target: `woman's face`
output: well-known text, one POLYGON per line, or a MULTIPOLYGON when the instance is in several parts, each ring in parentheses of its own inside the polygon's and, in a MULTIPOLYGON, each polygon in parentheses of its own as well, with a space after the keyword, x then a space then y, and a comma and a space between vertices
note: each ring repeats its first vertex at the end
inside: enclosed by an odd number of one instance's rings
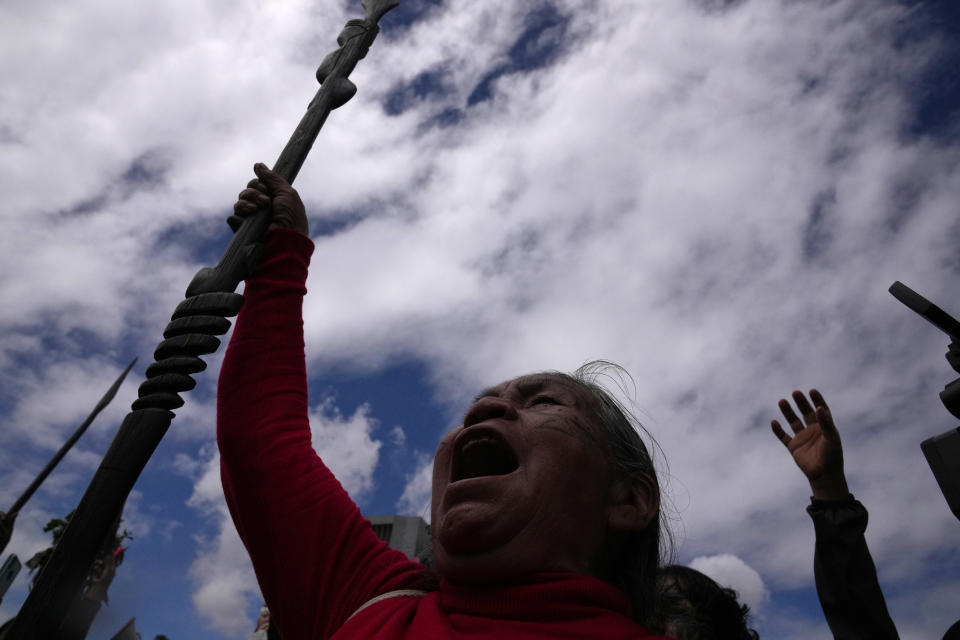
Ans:
POLYGON ((449 433, 439 445, 434 462, 432 527, 434 534, 434 553, 438 569, 445 578, 463 582, 486 582, 539 571, 572 571, 587 574, 603 542, 607 526, 612 476, 604 429, 596 418, 590 394, 574 383, 556 375, 540 374, 514 379, 483 392, 468 411, 461 426, 449 433))

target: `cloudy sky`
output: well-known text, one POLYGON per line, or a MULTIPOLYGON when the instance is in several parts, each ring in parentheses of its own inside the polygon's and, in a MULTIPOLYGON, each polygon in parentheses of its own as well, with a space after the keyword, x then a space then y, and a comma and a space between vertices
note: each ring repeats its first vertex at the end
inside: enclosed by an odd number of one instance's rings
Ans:
MULTIPOLYGON (((899 279, 959 316, 960 119, 958 17, 955 3, 881 0, 555 0, 531 3, 404 0, 352 77, 360 92, 330 118, 298 179, 316 243, 305 313, 314 443, 366 513, 425 514, 432 449, 480 388, 518 374, 545 369, 570 370, 595 357, 617 361, 630 372, 636 411, 663 451, 658 461, 677 562, 692 565, 737 588, 755 612, 755 627, 767 638, 828 638, 812 579, 813 526, 805 512, 810 488, 768 426, 778 399, 797 389, 821 388, 841 429, 851 490, 871 510, 867 538, 902 638, 938 638, 957 617, 960 583, 960 522, 949 512, 918 444, 957 425, 936 396, 956 375, 942 358, 949 340, 886 293, 899 279)), ((24 560, 47 543, 42 524, 74 507, 133 399, 163 328, 196 269, 216 262, 230 235, 224 220, 256 161, 275 160, 317 87, 312 74, 347 19, 361 15, 360 2, 293 0, 120 3, 103 0, 9 0, 0 5, 0 143, 3 231, 0 237, 0 510, 10 505, 132 357, 141 358, 118 396, 22 512, 8 550, 24 560)), ((135 535, 91 638, 107 638, 133 615, 144 638, 239 640, 251 631, 261 599, 249 562, 225 511, 214 441, 214 386, 222 352, 212 358, 128 500, 124 525, 135 535)), ((25 569, 0 605, 0 620, 14 614, 27 594, 25 569)))

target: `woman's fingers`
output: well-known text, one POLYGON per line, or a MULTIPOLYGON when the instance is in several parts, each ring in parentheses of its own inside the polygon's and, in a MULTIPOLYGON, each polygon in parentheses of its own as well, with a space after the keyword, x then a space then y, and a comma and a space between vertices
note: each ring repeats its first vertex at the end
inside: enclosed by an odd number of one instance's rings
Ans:
MULTIPOLYGON (((829 439, 839 441, 839 434, 833 421, 831 413, 821 393, 815 389, 810 389, 810 397, 813 401, 813 407, 802 392, 798 390, 792 393, 792 397, 804 420, 799 418, 787 399, 780 399, 778 405, 794 434, 798 434, 808 426, 819 424, 824 435, 829 439)), ((782 441, 786 443, 790 441, 788 435, 784 441, 785 433, 779 423, 774 420, 772 424, 775 435, 782 441)))
POLYGON ((816 412, 817 420, 820 425, 825 436, 829 439, 839 441, 839 433, 832 419, 832 414, 821 393, 816 389, 810 389, 810 395, 816 407, 816 412))
POLYGON ((255 189, 262 193, 267 194, 268 193, 266 185, 258 178, 254 178, 248 182, 247 187, 255 189))
POLYGON ((804 426, 800 419, 797 417, 790 404, 786 399, 781 399, 777 402, 779 407, 784 416, 794 433, 799 433, 804 427, 804 426))
POLYGON ((260 204, 264 203, 269 204, 271 198, 265 192, 253 187, 248 187, 240 192, 238 196, 240 200, 248 201, 260 204))
POLYGON ((791 440, 790 436, 787 435, 777 420, 771 420, 771 427, 774 434, 784 445, 789 448, 789 444, 791 440))
MULTIPOLYGON (((260 209, 265 208, 270 206, 270 197, 258 188, 253 186, 250 186, 239 193, 238 200, 234 206, 234 211, 236 215, 243 216, 251 215, 260 209)), ((257 183, 260 184, 256 179, 249 184, 257 183)))
POLYGON ((816 422, 816 413, 813 407, 812 407, 802 391, 796 390, 791 394, 802 416, 805 424, 809 425, 816 422))

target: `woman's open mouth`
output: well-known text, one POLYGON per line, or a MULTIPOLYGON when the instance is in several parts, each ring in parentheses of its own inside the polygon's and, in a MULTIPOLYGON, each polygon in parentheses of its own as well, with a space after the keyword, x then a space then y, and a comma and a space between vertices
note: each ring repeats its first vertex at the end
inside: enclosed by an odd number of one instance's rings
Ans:
POLYGON ((466 433, 457 442, 452 465, 452 477, 451 482, 478 477, 506 475, 518 469, 519 465, 516 456, 508 444, 494 431, 477 429, 475 433, 466 433))

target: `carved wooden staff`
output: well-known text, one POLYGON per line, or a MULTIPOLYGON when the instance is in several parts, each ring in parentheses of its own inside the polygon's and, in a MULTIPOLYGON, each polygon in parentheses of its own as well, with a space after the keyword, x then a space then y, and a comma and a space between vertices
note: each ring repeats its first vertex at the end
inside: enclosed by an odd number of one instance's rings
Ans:
POLYGON ((16 517, 21 509, 71 448, 85 432, 96 417, 114 398, 120 386, 136 361, 135 357, 99 401, 87 418, 74 432, 15 502, 11 508, 0 518, 0 553, 4 550, 11 536, 16 517))
MULTIPOLYGON (((272 214, 268 208, 242 220, 232 217, 228 220, 235 233, 217 266, 200 269, 188 286, 185 300, 177 306, 158 346, 136 399, 82 498, 71 521, 21 609, 8 637, 29 640, 48 640, 56 638, 68 606, 77 593, 111 524, 116 520, 133 485, 175 416, 171 411, 184 405, 179 394, 196 386, 190 375, 204 370, 207 366, 198 356, 215 352, 231 322, 225 318, 237 315, 244 298, 233 291, 259 261, 263 238, 272 214)), ((398 5, 400 0, 363 0, 364 18, 349 20, 338 37, 340 48, 325 57, 316 74, 321 86, 273 168, 292 184, 330 111, 346 103, 356 93, 356 86, 347 79, 359 60, 364 57, 379 31, 378 23, 384 14, 398 5)))

